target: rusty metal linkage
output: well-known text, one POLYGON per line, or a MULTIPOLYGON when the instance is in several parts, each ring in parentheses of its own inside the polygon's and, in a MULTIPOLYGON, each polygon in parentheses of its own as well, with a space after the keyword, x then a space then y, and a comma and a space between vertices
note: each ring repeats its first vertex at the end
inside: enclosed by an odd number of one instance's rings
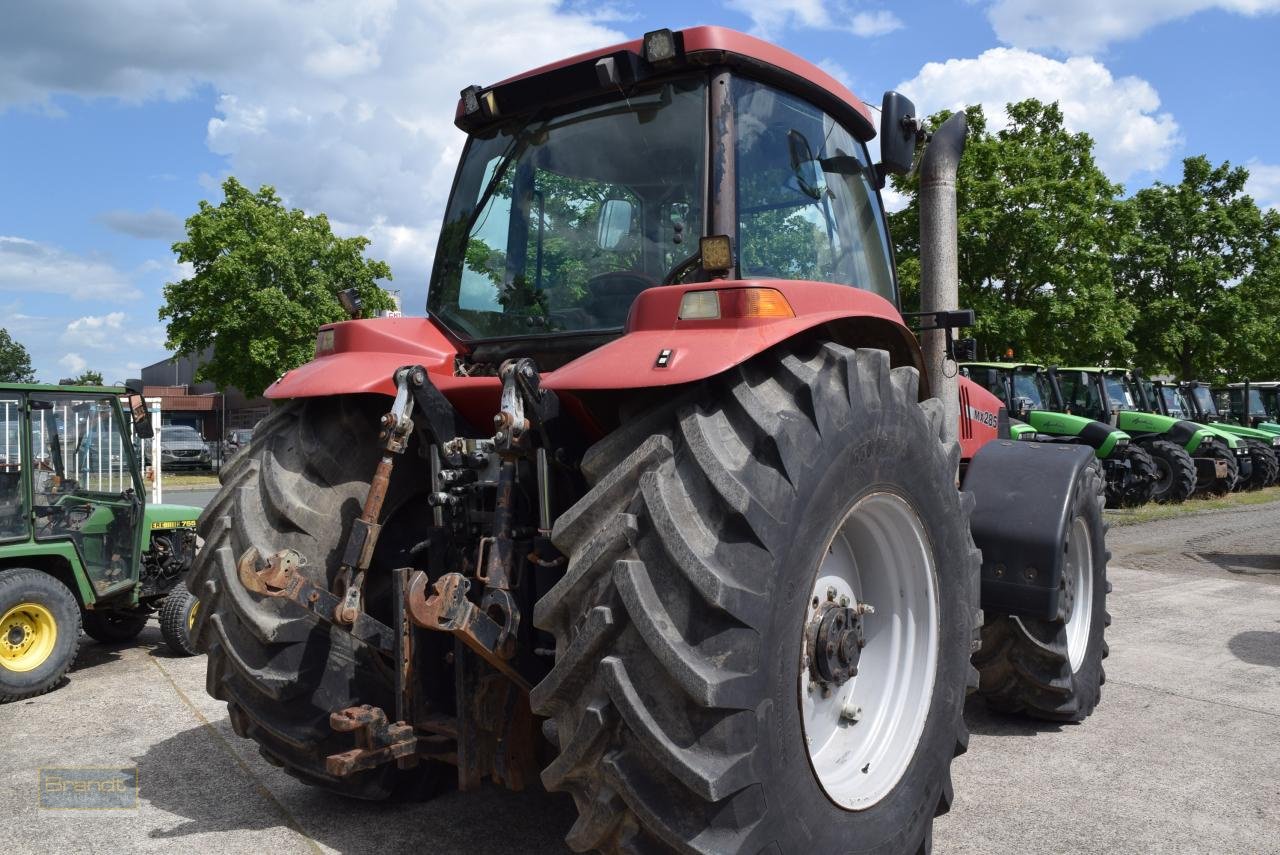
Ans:
POLYGON ((459 573, 447 573, 431 586, 431 593, 426 592, 430 581, 425 573, 414 573, 410 586, 408 603, 413 622, 422 628, 451 633, 482 658, 527 693, 532 685, 497 651, 502 639, 502 627, 466 597, 471 582, 459 573))
POLYGON ((325 763, 327 773, 337 776, 346 776, 362 770, 371 769, 388 762, 400 761, 412 766, 420 756, 432 756, 449 761, 454 753, 453 740, 445 736, 418 736, 412 726, 403 722, 389 723, 383 709, 367 705, 347 708, 331 714, 330 725, 335 731, 355 733, 356 748, 328 756, 325 763))

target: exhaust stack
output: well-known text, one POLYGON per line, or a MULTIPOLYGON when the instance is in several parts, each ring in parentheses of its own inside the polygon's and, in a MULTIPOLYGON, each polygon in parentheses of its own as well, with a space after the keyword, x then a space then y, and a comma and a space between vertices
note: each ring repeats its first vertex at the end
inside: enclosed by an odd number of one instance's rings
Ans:
MULTIPOLYGON (((956 193, 956 177, 967 134, 966 114, 958 111, 945 121, 934 133, 923 155, 920 167, 920 222, 921 312, 958 310, 958 228, 956 193)), ((932 393, 944 404, 944 439, 948 442, 956 440, 959 421, 958 382, 953 368, 949 377, 946 365, 946 330, 931 330, 922 332, 922 345, 932 393)))

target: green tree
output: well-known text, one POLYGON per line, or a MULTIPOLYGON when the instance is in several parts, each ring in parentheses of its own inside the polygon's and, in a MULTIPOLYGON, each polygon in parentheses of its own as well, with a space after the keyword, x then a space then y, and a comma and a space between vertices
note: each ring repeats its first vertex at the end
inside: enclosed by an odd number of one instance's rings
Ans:
POLYGON ((1215 168, 1204 155, 1184 159, 1182 181, 1174 186, 1158 182, 1125 202, 1135 225, 1119 256, 1116 271, 1117 288, 1140 309, 1133 336, 1138 345, 1137 362, 1146 369, 1172 371, 1184 379, 1279 367, 1280 341, 1276 329, 1279 281, 1276 244, 1280 239, 1280 213, 1262 211, 1244 191, 1248 170, 1225 162, 1215 168))
POLYGON ((6 329, 0 328, 0 381, 26 383, 35 382, 35 375, 32 367, 29 353, 23 345, 12 338, 6 329))
MULTIPOLYGON (((970 134, 957 179, 960 305, 977 310, 976 337, 987 356, 1001 357, 1011 350, 1018 359, 1048 361, 1125 361, 1133 351, 1128 335, 1134 316, 1133 308, 1114 294, 1111 267, 1119 239, 1127 226, 1116 199, 1122 188, 1110 182, 1093 160, 1093 141, 1087 134, 1067 132, 1059 106, 1032 99, 1008 105, 1009 126, 990 133, 980 106, 966 108, 970 134)), ((917 177, 913 175, 893 179, 895 190, 911 194, 907 208, 890 216, 905 305, 914 307, 919 295, 919 214, 917 177)), ((951 114, 943 112, 931 118, 935 128, 951 114)))
POLYGON ((167 346, 187 356, 211 349, 211 356, 197 371, 197 379, 213 381, 220 387, 236 386, 250 396, 258 395, 280 375, 312 357, 317 326, 347 318, 336 296, 340 290, 356 288, 366 313, 392 307, 391 297, 375 283, 392 277, 388 264, 363 257, 369 242, 365 237, 336 238, 325 215, 286 208, 272 187, 263 185, 255 194, 231 177, 222 184, 225 199, 216 206, 204 201, 186 223, 187 239, 172 245, 179 261, 193 265, 193 276, 165 286, 160 318, 168 321, 167 346))
POLYGON ((59 381, 61 385, 100 386, 104 385, 104 379, 101 372, 93 370, 84 370, 78 376, 71 378, 65 378, 59 381))

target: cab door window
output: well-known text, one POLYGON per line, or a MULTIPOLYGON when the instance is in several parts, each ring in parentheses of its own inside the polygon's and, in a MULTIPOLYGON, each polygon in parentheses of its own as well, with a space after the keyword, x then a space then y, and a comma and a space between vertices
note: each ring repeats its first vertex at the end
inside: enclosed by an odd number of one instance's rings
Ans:
POLYGON ((112 396, 82 397, 49 394, 31 396, 31 452, 33 463, 33 513, 36 538, 42 540, 69 540, 75 545, 96 591, 100 594, 132 582, 140 509, 129 437, 119 416, 118 406, 112 396))
POLYGON ((23 481, 24 462, 22 451, 22 400, 16 396, 2 396, 0 400, 0 541, 23 540, 28 537, 30 516, 23 481))

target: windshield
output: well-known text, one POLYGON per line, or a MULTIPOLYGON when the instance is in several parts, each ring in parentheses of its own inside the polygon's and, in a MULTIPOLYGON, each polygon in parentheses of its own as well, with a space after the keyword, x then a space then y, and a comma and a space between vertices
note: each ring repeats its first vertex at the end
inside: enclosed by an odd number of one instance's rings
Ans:
POLYGON ((703 231, 707 118, 705 78, 668 82, 649 91, 563 115, 509 125, 468 143, 446 215, 429 292, 428 310, 463 338, 492 338, 621 328, 636 294, 663 281, 669 271, 696 250, 703 231))
POLYGON ((1206 416, 1218 416, 1218 411, 1209 388, 1202 386, 1196 386, 1190 391, 1200 411, 1206 416))
POLYGON ((1046 403, 1048 396, 1044 378, 1034 371, 1020 371, 1013 372, 1013 395, 1015 399, 1024 398, 1029 400, 1028 409, 1048 409, 1046 403))
POLYGON ((1123 375, 1113 374, 1103 374, 1104 383, 1111 408, 1121 410, 1137 410, 1137 403, 1123 375))
POLYGON ((741 277, 798 279, 845 284, 874 292, 893 302, 895 296, 891 257, 865 147, 830 116, 804 101, 763 84, 737 76, 732 83, 735 108, 738 240, 741 277))
POLYGON ((1163 385, 1160 390, 1168 415, 1178 418, 1186 418, 1189 412, 1188 408, 1183 400, 1181 393, 1177 389, 1163 385))

